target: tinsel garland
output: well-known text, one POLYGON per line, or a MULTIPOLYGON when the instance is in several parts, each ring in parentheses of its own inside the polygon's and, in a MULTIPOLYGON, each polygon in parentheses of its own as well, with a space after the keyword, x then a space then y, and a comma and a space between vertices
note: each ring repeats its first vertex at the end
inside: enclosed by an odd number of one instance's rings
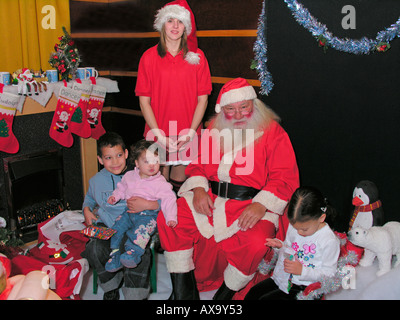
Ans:
POLYGON ((342 279, 348 274, 345 272, 343 272, 343 267, 347 265, 353 265, 357 264, 358 260, 357 254, 353 251, 349 251, 347 255, 339 258, 335 275, 331 277, 323 277, 319 282, 321 283, 321 287, 312 291, 308 295, 304 295, 302 291, 297 294, 297 300, 311 300, 318 299, 322 296, 336 291, 342 287, 342 279))
MULTIPOLYGON (((366 37, 356 40, 345 38, 339 38, 334 36, 325 25, 321 23, 301 4, 295 0, 284 0, 297 22, 310 32, 318 42, 319 46, 323 48, 325 53, 328 47, 344 52, 358 55, 363 54, 369 54, 372 52, 386 52, 390 47, 390 42, 395 38, 400 36, 400 17, 396 23, 377 33, 376 39, 370 39, 366 37)), ((267 71, 267 49, 266 34, 267 30, 266 26, 267 22, 266 15, 266 4, 267 0, 264 0, 261 14, 258 21, 257 38, 253 48, 255 54, 256 68, 260 78, 261 86, 260 93, 268 95, 274 86, 271 74, 267 71)))
POLYGON ((333 36, 333 35, 324 24, 320 23, 305 7, 296 0, 283 0, 291 11, 297 22, 305 28, 319 41, 324 38, 325 42, 325 46, 328 46, 343 52, 355 54, 368 54, 375 51, 385 51, 382 46, 386 49, 388 44, 396 37, 400 37, 400 17, 396 22, 396 23, 377 33, 376 39, 370 39, 366 37, 356 40, 345 38, 340 38, 333 36))
POLYGON ((267 262, 263 259, 260 263, 258 267, 258 271, 263 275, 267 275, 274 269, 277 262, 278 256, 278 251, 274 250, 274 253, 270 261, 268 262, 267 262))
POLYGON ((267 21, 266 16, 266 1, 263 1, 262 11, 258 19, 257 38, 254 44, 253 50, 255 54, 255 59, 256 63, 255 67, 257 70, 261 84, 260 94, 268 94, 272 89, 274 84, 272 78, 271 74, 267 71, 267 60, 268 62, 267 53, 266 30, 266 25, 267 21))

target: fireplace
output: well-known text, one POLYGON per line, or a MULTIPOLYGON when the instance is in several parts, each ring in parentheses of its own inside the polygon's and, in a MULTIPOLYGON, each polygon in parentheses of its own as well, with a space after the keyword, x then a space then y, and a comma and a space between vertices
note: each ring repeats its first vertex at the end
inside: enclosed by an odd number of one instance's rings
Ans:
POLYGON ((46 151, 3 158, 7 204, 9 211, 9 225, 24 242, 29 242, 37 239, 37 225, 46 220, 69 208, 65 200, 64 187, 63 153, 61 148, 57 148, 46 151))

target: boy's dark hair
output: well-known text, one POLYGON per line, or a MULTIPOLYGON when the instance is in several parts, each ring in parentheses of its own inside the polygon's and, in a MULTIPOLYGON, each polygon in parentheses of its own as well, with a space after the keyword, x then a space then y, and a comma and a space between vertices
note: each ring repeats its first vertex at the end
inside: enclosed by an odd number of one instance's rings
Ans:
POLYGON ((118 134, 114 132, 107 132, 104 134, 98 139, 97 144, 97 154, 100 158, 102 155, 102 148, 105 147, 112 147, 120 145, 124 151, 126 148, 126 146, 121 136, 118 134))
POLYGON ((153 153, 157 155, 158 155, 158 149, 155 147, 156 145, 154 141, 148 141, 144 139, 143 139, 141 140, 140 140, 130 147, 130 160, 133 165, 135 165, 135 160, 137 160, 143 152, 147 150, 154 145, 154 146, 151 151, 155 152, 153 153))
POLYGON ((289 220, 292 224, 298 222, 304 222, 309 220, 318 219, 322 214, 326 214, 326 220, 330 225, 333 221, 332 220, 336 215, 336 210, 329 204, 327 200, 323 195, 317 188, 308 186, 302 186, 297 189, 293 194, 288 204, 287 216, 289 220))

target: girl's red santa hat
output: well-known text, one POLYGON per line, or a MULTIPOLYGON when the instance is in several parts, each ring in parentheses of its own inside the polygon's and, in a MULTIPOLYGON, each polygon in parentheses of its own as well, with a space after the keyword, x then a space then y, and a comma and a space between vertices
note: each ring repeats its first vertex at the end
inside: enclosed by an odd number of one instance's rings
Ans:
POLYGON ((221 89, 217 101, 215 108, 215 112, 218 113, 220 112, 222 107, 230 104, 242 101, 249 100, 257 99, 257 95, 254 89, 245 79, 241 78, 237 78, 227 82, 221 89))
POLYGON ((186 0, 176 0, 167 4, 162 8, 158 11, 155 17, 154 26, 155 30, 161 32, 163 25, 171 18, 175 18, 181 21, 184 25, 186 30, 187 36, 187 40, 189 52, 185 55, 185 60, 191 64, 198 64, 200 60, 200 56, 197 52, 198 45, 196 33, 196 29, 194 16, 186 0))

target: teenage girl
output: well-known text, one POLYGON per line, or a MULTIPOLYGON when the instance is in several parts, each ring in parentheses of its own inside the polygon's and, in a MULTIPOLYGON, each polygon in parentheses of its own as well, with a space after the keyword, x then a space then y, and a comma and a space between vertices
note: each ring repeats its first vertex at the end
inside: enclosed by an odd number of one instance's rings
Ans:
POLYGON ((208 97, 212 89, 210 72, 208 62, 202 50, 198 48, 194 16, 186 0, 176 0, 167 4, 156 13, 154 28, 160 32, 160 42, 146 51, 141 58, 139 65, 135 94, 139 97, 140 107, 146 123, 144 137, 148 140, 157 141, 166 152, 166 159, 161 169, 164 176, 173 186, 176 193, 186 178, 185 173, 186 166, 197 156, 196 149, 201 131, 203 118, 208 102, 208 97))

